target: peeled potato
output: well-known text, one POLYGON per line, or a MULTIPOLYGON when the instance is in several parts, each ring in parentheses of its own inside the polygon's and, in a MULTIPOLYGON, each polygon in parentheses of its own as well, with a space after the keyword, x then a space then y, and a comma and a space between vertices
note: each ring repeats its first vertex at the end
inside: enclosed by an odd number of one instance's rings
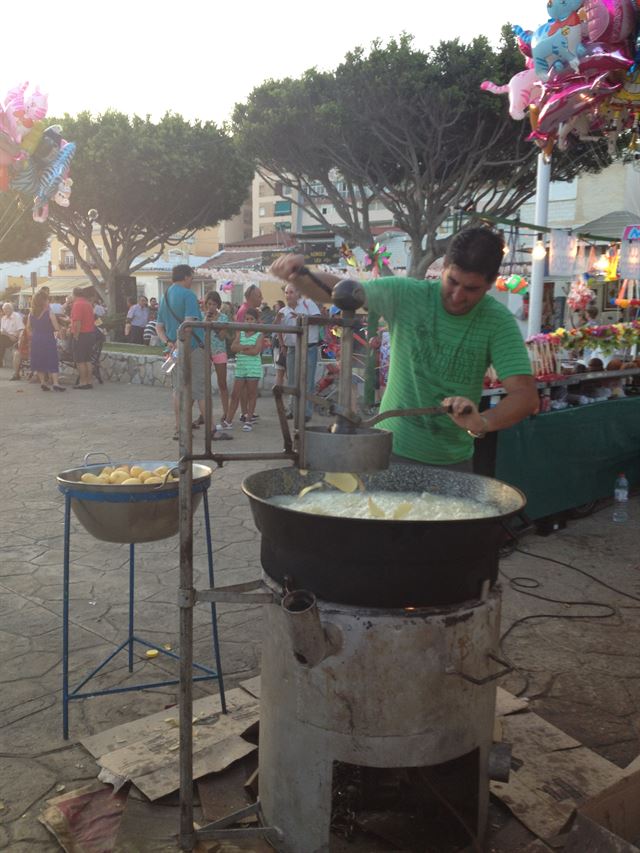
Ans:
POLYGON ((92 473, 87 472, 87 473, 82 474, 80 479, 82 483, 93 484, 102 484, 102 480, 99 477, 92 473))
POLYGON ((110 475, 109 480, 111 484, 115 484, 117 485, 122 483, 129 478, 129 473, 125 471, 121 470, 116 470, 110 475))
POLYGON ((99 476, 103 476, 104 475, 109 476, 115 469, 111 466, 108 466, 104 467, 99 476))
POLYGON ((161 466, 157 467, 159 468, 154 469, 153 474, 160 477, 164 477, 168 472, 170 470, 168 466, 161 466))
POLYGON ((141 485, 142 481, 137 477, 130 477, 121 482, 121 485, 141 485))
POLYGON ((167 479, 167 482, 177 482, 179 479, 180 478, 171 474, 167 479))
POLYGON ((119 466, 114 470, 119 471, 124 471, 128 473, 129 473, 129 466, 125 464, 119 466))
POLYGON ((142 472, 137 475, 142 482, 146 482, 147 479, 153 476, 157 476, 152 473, 152 472, 147 470, 143 470, 142 472))
POLYGON ((98 474, 98 479, 101 483, 105 485, 110 484, 110 479, 109 475, 100 474, 99 476, 98 474))
POLYGON ((130 469, 130 473, 132 477, 139 477, 141 473, 142 473, 144 469, 141 466, 137 465, 132 465, 130 469))
POLYGON ((325 482, 343 492, 348 493, 353 493, 358 487, 358 479, 354 474, 347 473, 327 472, 324 477, 325 482))
POLYGON ((142 476, 141 474, 140 480, 146 485, 156 485, 161 484, 164 482, 163 478, 154 475, 150 475, 146 478, 142 481, 142 476))

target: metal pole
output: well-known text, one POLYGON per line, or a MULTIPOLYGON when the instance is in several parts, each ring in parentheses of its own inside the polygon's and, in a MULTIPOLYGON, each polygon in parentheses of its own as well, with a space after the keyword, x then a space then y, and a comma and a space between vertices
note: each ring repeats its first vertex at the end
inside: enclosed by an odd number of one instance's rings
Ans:
MULTIPOLYGON (((211 612, 213 644, 214 655, 222 713, 227 714, 226 698, 225 695, 217 625, 217 614, 215 602, 211 602, 211 612)), ((211 534, 209 509, 207 489, 204 489, 202 498, 204 513, 205 530, 208 560, 208 568, 209 584, 211 589, 215 587, 212 543, 211 534)))
MULTIPOLYGON (((527 332, 528 338, 539 333, 541 325, 544 281, 545 265, 546 258, 536 259, 532 257, 531 274, 529 293, 529 312, 527 332)), ((549 191, 551 171, 551 160, 546 158, 544 154, 540 152, 537 163, 536 202, 535 211, 535 225, 546 228, 548 221, 548 213, 549 191)), ((535 235, 533 244, 534 248, 537 241, 537 235, 535 235)))
MULTIPOLYGON (((347 409, 351 410, 352 384, 353 335, 353 327, 350 325, 343 327, 340 348, 340 367, 338 397, 339 405, 347 409)), ((343 319, 353 321, 355 317, 355 312, 351 310, 343 310, 343 319)))
POLYGON ((129 672, 133 672, 134 612, 135 578, 135 559, 134 544, 130 542, 129 563, 129 625, 128 648, 128 666, 129 672))
POLYGON ((180 573, 179 605, 180 619, 180 678, 179 701, 180 744, 180 848, 187 851, 193 850, 195 840, 193 820, 193 751, 192 730, 193 693, 192 677, 193 651, 193 609, 194 605, 193 572, 192 468, 192 464, 189 458, 192 453, 192 430, 191 426, 192 408, 191 363, 191 329, 187 328, 181 336, 178 359, 179 381, 180 456, 179 467, 180 573))
POLYGON ((62 686, 63 720, 63 737, 66 741, 69 736, 68 716, 69 700, 68 669, 69 647, 69 607, 70 553, 70 517, 71 497, 66 493, 65 498, 64 533, 63 556, 63 648, 62 652, 63 660, 63 682, 62 686))

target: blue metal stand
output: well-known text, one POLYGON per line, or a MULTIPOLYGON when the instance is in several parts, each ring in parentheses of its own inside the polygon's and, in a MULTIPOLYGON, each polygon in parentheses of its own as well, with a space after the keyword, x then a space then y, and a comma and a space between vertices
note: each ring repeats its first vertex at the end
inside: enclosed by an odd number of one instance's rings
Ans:
MULTIPOLYGON (((98 696, 164 687, 181 683, 179 678, 143 684, 81 692, 84 686, 124 649, 128 649, 128 671, 133 672, 133 659, 134 642, 178 661, 179 655, 135 635, 134 621, 135 599, 135 548, 133 543, 129 545, 129 593, 128 636, 118 647, 73 688, 69 690, 69 619, 70 603, 69 592, 70 570, 70 528, 72 491, 65 491, 63 578, 63 633, 62 666, 63 736, 66 741, 69 736, 69 703, 74 700, 98 696)), ((216 605, 211 603, 212 634, 215 670, 195 662, 192 667, 203 674, 193 676, 193 681, 218 680, 222 712, 227 713, 218 636, 216 605)), ((208 561, 209 587, 214 588, 213 554, 207 491, 205 487, 202 492, 208 561)))

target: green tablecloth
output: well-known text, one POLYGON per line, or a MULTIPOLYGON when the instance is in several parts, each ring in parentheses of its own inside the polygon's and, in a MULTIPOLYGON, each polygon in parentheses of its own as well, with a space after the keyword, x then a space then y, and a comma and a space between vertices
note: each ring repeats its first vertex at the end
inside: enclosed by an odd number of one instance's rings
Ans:
POLYGON ((538 415, 498 434, 494 477, 519 487, 527 496, 526 514, 533 520, 613 495, 615 478, 620 471, 624 472, 632 486, 640 484, 640 396, 602 402, 538 415))

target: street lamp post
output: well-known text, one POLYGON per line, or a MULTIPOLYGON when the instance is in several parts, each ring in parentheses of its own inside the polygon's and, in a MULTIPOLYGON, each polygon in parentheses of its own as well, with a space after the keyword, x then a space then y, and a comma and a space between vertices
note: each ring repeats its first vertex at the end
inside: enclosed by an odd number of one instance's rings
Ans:
MULTIPOLYGON (((540 332, 541 324, 546 253, 544 249, 543 236, 542 232, 535 236, 532 253, 531 274, 529 292, 529 308, 527 336, 530 337, 540 332), (541 241, 543 251, 539 251, 541 241)), ((539 153, 537 163, 536 200, 535 211, 535 225, 546 229, 548 221, 549 187, 550 186, 551 162, 544 154, 539 153)))

